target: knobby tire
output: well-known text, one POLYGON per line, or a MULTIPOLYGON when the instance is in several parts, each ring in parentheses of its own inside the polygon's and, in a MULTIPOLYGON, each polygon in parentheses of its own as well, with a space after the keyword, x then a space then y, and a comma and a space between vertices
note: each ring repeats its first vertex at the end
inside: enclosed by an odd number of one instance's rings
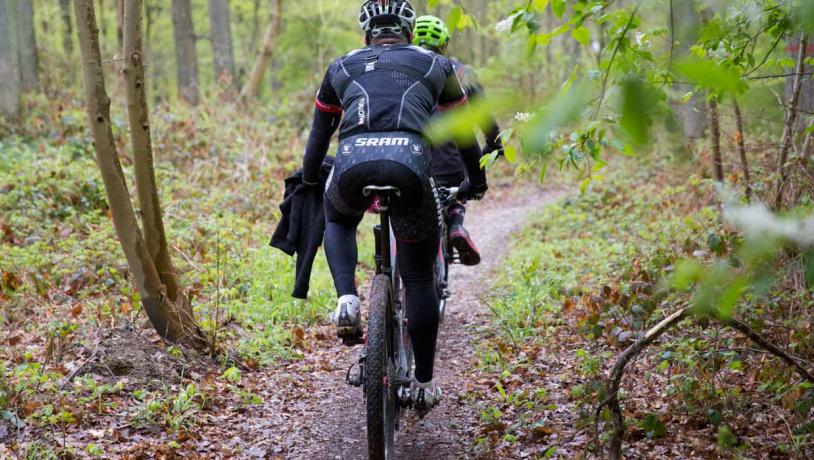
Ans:
MULTIPOLYGON (((385 460, 388 446, 392 447, 394 433, 391 422, 389 431, 386 427, 386 420, 385 409, 390 402, 387 392, 392 390, 394 382, 389 382, 388 369, 392 335, 388 334, 388 319, 392 322, 393 314, 393 307, 390 286, 390 278, 385 275, 378 275, 374 278, 372 287, 368 325, 365 389, 367 420, 368 452, 370 460, 385 460), (384 385, 386 376, 390 385, 384 385)), ((391 415, 394 408, 390 408, 391 415)))

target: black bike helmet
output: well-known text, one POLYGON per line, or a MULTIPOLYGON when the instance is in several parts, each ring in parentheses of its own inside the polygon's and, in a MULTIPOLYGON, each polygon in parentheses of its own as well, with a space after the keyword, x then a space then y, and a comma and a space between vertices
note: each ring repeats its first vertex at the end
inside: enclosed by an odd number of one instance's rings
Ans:
POLYGON ((388 32, 403 33, 412 41, 412 33, 416 21, 417 15, 415 10, 411 3, 407 0, 367 0, 361 5, 359 20, 359 25, 368 38, 378 29, 386 28, 388 32))

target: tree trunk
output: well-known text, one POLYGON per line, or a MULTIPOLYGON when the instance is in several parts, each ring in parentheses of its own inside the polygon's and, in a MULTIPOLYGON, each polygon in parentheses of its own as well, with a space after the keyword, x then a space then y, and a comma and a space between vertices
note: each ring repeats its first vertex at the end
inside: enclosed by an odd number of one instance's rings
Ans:
POLYGON ((60 11, 63 23, 63 28, 62 43, 63 49, 69 57, 73 52, 73 31, 70 7, 70 0, 60 0, 60 11))
POLYGON ((775 198, 774 209, 778 210, 782 207, 783 201, 784 190, 788 176, 788 172, 786 165, 789 153, 793 147, 793 143, 796 132, 798 115, 798 106, 800 99, 804 79, 802 73, 805 67, 806 52, 808 47, 808 39, 805 33, 801 33, 799 48, 793 79, 794 83, 790 97, 787 104, 781 148, 778 158, 777 172, 779 178, 775 198))
POLYGON ((248 80, 242 89, 240 95, 240 100, 245 103, 256 98, 262 82, 264 73, 269 66, 271 61, 276 40, 279 34, 282 22, 282 6, 283 0, 275 0, 274 6, 274 10, 271 16, 269 24, 265 32, 264 36, 262 49, 257 58, 253 66, 248 80))
POLYGON ((110 100, 105 87, 95 10, 92 0, 74 0, 74 9, 82 62, 82 73, 88 113, 88 120, 93 136, 97 162, 104 182, 114 226, 145 310, 153 325, 161 336, 173 342, 197 343, 201 335, 187 308, 178 308, 177 304, 166 298, 158 272, 139 229, 112 133, 110 118, 110 100))
POLYGON ((179 97, 187 103, 193 106, 197 106, 199 102, 199 82, 196 49, 196 40, 191 12, 190 0, 172 0, 172 11, 174 34, 176 49, 177 82, 179 97))
POLYGON ((123 42, 124 30, 124 0, 115 0, 116 4, 116 9, 117 25, 116 29, 117 41, 117 52, 122 53, 122 56, 124 56, 124 47, 123 42))
MULTIPOLYGON (((687 57, 690 53, 692 45, 696 43, 699 35, 701 24, 701 19, 696 9, 696 0, 683 0, 673 2, 669 21, 670 35, 673 42, 671 46, 673 50, 673 59, 682 59, 687 57)), ((705 137, 707 128, 707 108, 705 100, 705 94, 696 92, 687 103, 679 105, 677 111, 683 125, 684 137, 689 140, 697 140, 705 137)), ((681 96, 693 90, 693 85, 681 84, 676 84, 674 88, 677 94, 681 96)))
MULTIPOLYGON (((814 76, 809 75, 814 69, 812 66, 804 63, 802 67, 802 73, 807 75, 801 75, 801 89, 797 107, 800 113, 814 113, 814 76)), ((793 35, 793 38, 789 40, 788 46, 786 50, 789 58, 796 60, 801 49, 801 35, 793 35)), ((785 95, 785 100, 789 102, 792 98, 795 86, 795 76, 792 75, 786 78, 785 95)), ((814 45, 808 39, 804 57, 809 58, 814 57, 814 45)), ((795 134, 804 129, 806 124, 802 117, 799 116, 795 127, 795 134)), ((788 73, 795 74, 794 69, 788 69, 788 73)))
POLYGON ((0 0, 0 115, 10 120, 16 120, 20 113, 20 78, 19 55, 17 50, 16 23, 16 0, 0 0))
POLYGON ((32 92, 39 90, 37 42, 36 42, 34 24, 34 9, 32 1, 17 1, 17 30, 20 68, 21 88, 24 92, 32 92))
POLYGON ((743 177, 745 195, 747 202, 751 202, 752 194, 750 169, 746 150, 743 125, 743 117, 736 97, 733 102, 736 126, 736 139, 743 177))
POLYGON ((235 73, 232 38, 230 24, 229 4, 228 0, 209 0, 209 12, 214 73, 216 82, 227 88, 234 87, 235 81, 235 73))
POLYGON ((141 12, 142 0, 124 0, 123 5, 124 31, 124 76, 127 95, 127 103, 131 134, 136 184, 141 213, 145 241, 149 252, 157 268, 160 279, 166 287, 167 295, 171 301, 176 302, 180 299, 182 294, 177 275, 171 263, 163 221, 154 169, 148 106, 147 102, 144 66, 144 56, 142 48, 142 19, 141 12))
POLYGON ((724 182, 724 172, 720 141, 721 134, 720 127, 720 115, 718 107, 718 102, 716 97, 711 97, 709 101, 709 106, 711 133, 711 137, 713 156, 713 163, 715 178, 717 182, 724 182))

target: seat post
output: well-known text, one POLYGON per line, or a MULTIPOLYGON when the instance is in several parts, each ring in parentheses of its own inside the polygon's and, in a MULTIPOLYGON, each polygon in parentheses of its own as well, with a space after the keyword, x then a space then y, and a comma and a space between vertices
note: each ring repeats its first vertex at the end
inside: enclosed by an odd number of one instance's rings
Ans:
POLYGON ((380 215, 380 221, 379 244, 381 248, 381 268, 382 272, 388 275, 392 274, 391 246, 390 241, 391 226, 389 217, 390 201, 390 197, 389 193, 382 193, 379 196, 381 210, 380 215))

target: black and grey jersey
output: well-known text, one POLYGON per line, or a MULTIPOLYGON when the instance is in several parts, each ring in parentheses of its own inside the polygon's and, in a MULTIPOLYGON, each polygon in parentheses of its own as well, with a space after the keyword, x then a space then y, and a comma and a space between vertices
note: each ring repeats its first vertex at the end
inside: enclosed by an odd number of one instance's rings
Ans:
POLYGON ((466 102, 467 96, 450 59, 419 47, 408 45, 379 45, 356 50, 334 61, 329 67, 316 98, 316 108, 324 113, 342 114, 339 137, 341 139, 367 132, 407 131, 420 134, 436 109, 446 110, 466 102))

